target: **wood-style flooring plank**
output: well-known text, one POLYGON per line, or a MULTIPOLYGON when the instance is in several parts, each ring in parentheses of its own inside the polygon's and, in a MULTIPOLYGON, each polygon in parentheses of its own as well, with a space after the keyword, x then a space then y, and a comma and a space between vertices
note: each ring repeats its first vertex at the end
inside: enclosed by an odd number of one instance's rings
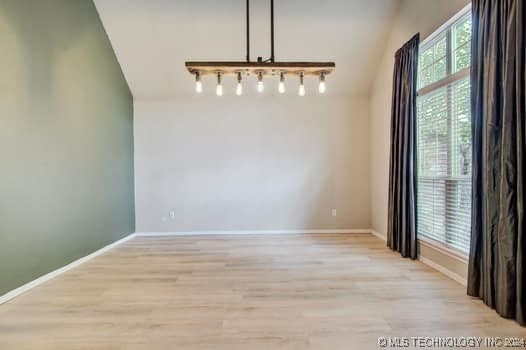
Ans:
POLYGON ((155 349, 229 349, 378 349, 377 340, 379 336, 475 336, 526 337, 526 331, 513 321, 503 319, 480 302, 467 296, 464 287, 419 262, 405 259, 387 249, 384 242, 368 234, 305 234, 301 235, 261 235, 137 237, 109 252, 36 288, 0 307, 0 350, 45 349, 121 349, 132 350, 155 349))

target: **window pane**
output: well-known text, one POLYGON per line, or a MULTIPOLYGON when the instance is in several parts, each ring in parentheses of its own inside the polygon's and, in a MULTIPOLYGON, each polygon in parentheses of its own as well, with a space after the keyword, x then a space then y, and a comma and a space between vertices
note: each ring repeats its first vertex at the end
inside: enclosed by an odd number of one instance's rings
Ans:
POLYGON ((447 73, 447 40, 445 34, 435 39, 432 43, 422 50, 419 56, 419 72, 418 87, 419 89, 446 77, 447 73))
POLYGON ((417 104, 417 110, 418 140, 417 144, 418 150, 418 169, 420 176, 443 176, 447 175, 447 159, 448 141, 447 118, 447 92, 445 87, 435 92, 426 95, 420 98, 417 104))
POLYGON ((430 84, 434 81, 433 79, 433 75, 434 71, 432 66, 426 69, 422 70, 419 74, 420 79, 420 83, 418 83, 422 86, 426 86, 430 84))
POLYGON ((436 43, 435 48, 435 61, 446 56, 447 52, 447 47, 446 36, 444 36, 436 43))
POLYGON ((453 29, 454 35, 454 42, 455 48, 460 47, 467 43, 471 42, 472 28, 472 23, 471 16, 465 17, 455 25, 453 29))
POLYGON ((434 48, 432 47, 428 48, 428 49, 421 53, 419 63, 421 65, 421 69, 422 69, 431 65, 434 61, 434 48))
POLYGON ((417 181, 417 230, 419 235, 428 237, 444 243, 459 250, 467 252, 469 248, 471 220, 471 148, 470 82, 469 78, 465 78, 426 94, 417 98, 417 162, 418 166, 417 181))
POLYGON ((470 66, 471 56, 471 42, 472 24, 471 15, 463 19, 457 24, 452 28, 453 38, 453 74, 461 70, 470 66))
POLYGON ((453 73, 455 73, 470 66, 471 56, 471 46, 469 45, 463 45, 465 46, 459 48, 453 52, 453 56, 454 66, 453 73))
POLYGON ((466 252, 469 250, 471 227, 471 177, 452 179, 448 181, 446 199, 447 203, 446 224, 446 243, 458 249, 466 252))
POLYGON ((417 184, 417 235, 426 236, 432 238, 441 242, 445 242, 446 238, 446 200, 445 179, 433 178, 419 177, 417 184))
POLYGON ((453 176, 471 176, 472 148, 471 120, 470 101, 470 82, 468 77, 452 85, 452 121, 453 125, 452 132, 453 151, 452 160, 453 176))
POLYGON ((434 64, 434 71, 433 82, 440 80, 446 77, 447 75, 447 67, 446 58, 442 58, 434 64))

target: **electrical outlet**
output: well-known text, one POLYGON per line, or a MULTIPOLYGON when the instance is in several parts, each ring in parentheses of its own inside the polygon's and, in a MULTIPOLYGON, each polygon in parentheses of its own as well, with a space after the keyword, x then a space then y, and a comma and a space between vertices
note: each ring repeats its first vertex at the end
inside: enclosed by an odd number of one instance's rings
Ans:
POLYGON ((331 211, 331 215, 334 217, 338 216, 337 215, 337 209, 332 209, 331 211))
POLYGON ((175 219, 175 211, 170 211, 169 215, 172 220, 175 219))

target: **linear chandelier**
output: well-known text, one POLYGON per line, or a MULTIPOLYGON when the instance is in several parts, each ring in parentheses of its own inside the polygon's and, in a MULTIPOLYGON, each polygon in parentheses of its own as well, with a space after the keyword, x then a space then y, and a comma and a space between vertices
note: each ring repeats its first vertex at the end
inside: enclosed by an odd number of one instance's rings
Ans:
POLYGON ((271 57, 265 60, 261 57, 257 57, 257 61, 251 61, 250 56, 250 5, 249 0, 246 0, 246 61, 188 61, 184 63, 186 67, 191 74, 195 76, 195 89, 197 93, 203 92, 203 87, 201 77, 208 75, 214 75, 217 79, 216 94, 222 97, 223 91, 222 80, 224 76, 234 76, 237 80, 236 95, 243 95, 243 88, 242 81, 244 76, 257 76, 257 90, 260 94, 264 92, 264 83, 263 78, 267 76, 279 76, 278 93, 285 93, 285 88, 284 81, 286 76, 295 76, 299 81, 298 95, 305 96, 304 78, 307 76, 313 76, 319 79, 318 91, 322 94, 326 92, 326 85, 325 81, 326 75, 332 73, 335 68, 335 62, 304 62, 300 61, 288 62, 279 62, 275 61, 274 39, 274 0, 270 0, 271 48, 271 57))

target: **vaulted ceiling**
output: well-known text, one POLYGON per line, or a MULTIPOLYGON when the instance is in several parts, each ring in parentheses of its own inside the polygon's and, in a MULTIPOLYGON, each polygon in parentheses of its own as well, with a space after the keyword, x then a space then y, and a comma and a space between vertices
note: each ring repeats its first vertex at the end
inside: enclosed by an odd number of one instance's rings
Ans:
MULTIPOLYGON (((193 93, 193 78, 186 71, 183 63, 187 60, 245 60, 245 0, 94 0, 135 99, 160 99, 193 93)), ((394 15, 398 6, 399 0, 305 0, 299 1, 275 0, 276 60, 332 60, 336 62, 336 72, 327 79, 332 92, 346 95, 367 93, 375 76, 375 68, 380 61, 394 15)), ((270 52, 269 17, 269 0, 251 0, 251 46, 252 60, 259 56, 268 57, 270 52)))

